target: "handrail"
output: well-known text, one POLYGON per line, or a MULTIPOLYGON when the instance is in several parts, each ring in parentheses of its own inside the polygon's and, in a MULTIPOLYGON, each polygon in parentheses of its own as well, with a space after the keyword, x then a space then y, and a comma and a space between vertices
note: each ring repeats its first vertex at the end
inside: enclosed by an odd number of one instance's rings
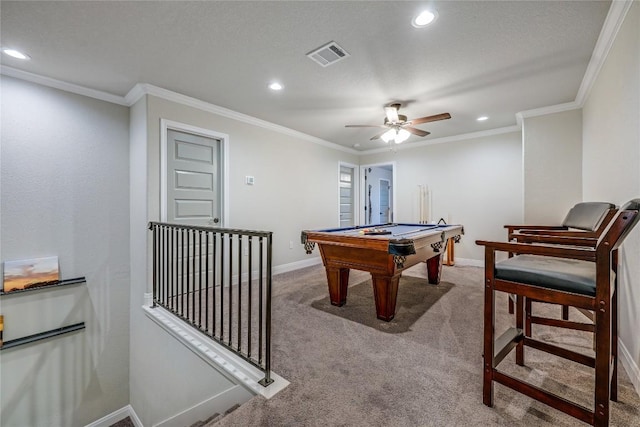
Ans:
POLYGON ((165 226, 178 227, 185 230, 208 231, 206 232, 213 231, 223 233, 240 234, 250 236, 258 236, 267 237, 272 235, 272 232, 268 231, 247 230, 243 229, 225 228, 205 226, 198 226, 161 222, 150 222, 148 227, 151 231, 153 226, 165 226))
POLYGON ((259 383, 265 387, 273 382, 270 371, 271 359, 272 232, 196 226, 158 222, 149 222, 153 240, 153 306, 160 306, 168 310, 190 325, 264 372, 265 376, 259 383))

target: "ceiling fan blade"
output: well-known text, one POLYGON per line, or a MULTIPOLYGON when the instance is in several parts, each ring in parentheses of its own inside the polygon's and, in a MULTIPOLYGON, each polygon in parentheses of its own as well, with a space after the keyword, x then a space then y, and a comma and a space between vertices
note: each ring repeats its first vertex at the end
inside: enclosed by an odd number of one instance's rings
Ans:
POLYGON ((398 110, 395 106, 384 107, 387 120, 392 123, 395 123, 399 121, 398 110))
POLYGON ((413 125, 442 120, 449 119, 452 117, 449 113, 441 113, 443 114, 439 114, 420 118, 414 119, 413 119, 409 122, 413 125))
POLYGON ((404 126, 403 129, 404 129, 415 135, 422 137, 426 136, 430 134, 430 132, 407 126, 404 126))
POLYGON ((385 128, 388 126, 380 125, 345 125, 345 127, 372 127, 385 128))

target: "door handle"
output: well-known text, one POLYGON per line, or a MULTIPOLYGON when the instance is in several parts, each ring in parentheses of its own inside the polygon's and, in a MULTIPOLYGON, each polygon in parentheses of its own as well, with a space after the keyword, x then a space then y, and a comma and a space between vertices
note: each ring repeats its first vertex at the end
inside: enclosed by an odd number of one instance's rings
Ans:
POLYGON ((213 218, 208 221, 209 225, 211 225, 219 223, 219 218, 213 218))

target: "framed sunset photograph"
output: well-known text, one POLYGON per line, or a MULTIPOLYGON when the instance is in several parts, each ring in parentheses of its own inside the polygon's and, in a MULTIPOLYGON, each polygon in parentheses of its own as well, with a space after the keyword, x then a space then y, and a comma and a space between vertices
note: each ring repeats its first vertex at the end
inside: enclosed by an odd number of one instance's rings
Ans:
POLYGON ((1 291, 5 293, 54 284, 59 280, 59 267, 58 256, 24 260, 4 261, 4 267, 3 282, 1 291))

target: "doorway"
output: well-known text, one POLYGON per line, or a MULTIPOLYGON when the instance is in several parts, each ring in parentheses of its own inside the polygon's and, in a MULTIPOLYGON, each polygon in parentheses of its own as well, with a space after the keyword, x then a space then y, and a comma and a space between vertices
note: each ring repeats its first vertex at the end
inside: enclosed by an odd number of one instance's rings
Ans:
POLYGON ((379 164, 365 165, 361 166, 361 178, 360 207, 360 224, 381 224, 393 222, 396 215, 395 184, 396 180, 395 175, 395 163, 388 163, 384 164, 379 164))
POLYGON ((338 180, 339 204, 338 221, 339 227, 351 227, 356 225, 357 219, 357 191, 358 183, 357 179, 358 175, 358 166, 343 162, 339 162, 339 175, 338 180))

